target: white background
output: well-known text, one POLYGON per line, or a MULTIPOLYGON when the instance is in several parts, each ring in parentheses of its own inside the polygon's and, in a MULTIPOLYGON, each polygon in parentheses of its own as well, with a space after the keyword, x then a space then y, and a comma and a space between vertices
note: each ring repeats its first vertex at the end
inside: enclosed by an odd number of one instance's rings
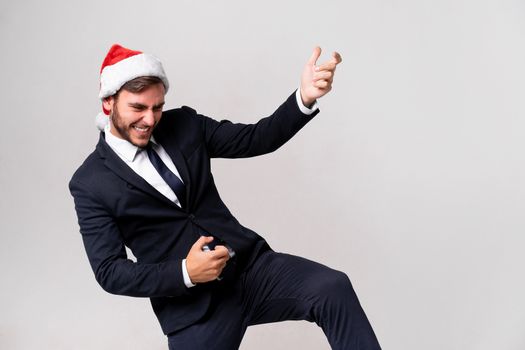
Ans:
MULTIPOLYGON (((1 134, 0 141, 0 274, 0 349, 167 349, 167 343, 147 300, 109 295, 97 285, 85 256, 67 183, 75 169, 93 149, 98 138, 93 119, 99 111, 98 74, 103 57, 113 42, 160 56, 173 86, 166 99, 168 109, 185 104, 217 119, 252 122, 271 113, 299 84, 300 72, 316 44, 325 49, 320 61, 326 61, 333 50, 340 51, 344 62, 338 67, 332 93, 320 100, 321 113, 282 149, 270 155, 247 160, 217 160, 212 164, 221 195, 240 222, 265 236, 274 249, 301 255, 348 273, 384 349, 404 350, 483 349, 521 350, 525 348, 525 215, 525 2, 516 0, 284 1, 32 1, 1 1, 0 6, 1 134)), ((241 349, 329 349, 321 329, 305 321, 249 328, 241 349)))

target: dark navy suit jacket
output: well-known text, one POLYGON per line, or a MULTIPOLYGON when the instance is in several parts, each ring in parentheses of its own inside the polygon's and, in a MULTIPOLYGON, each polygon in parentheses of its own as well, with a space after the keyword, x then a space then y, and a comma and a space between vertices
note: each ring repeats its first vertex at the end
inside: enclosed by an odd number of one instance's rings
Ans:
POLYGON ((236 269, 239 274, 249 266, 261 251, 270 249, 262 237, 239 223, 220 198, 210 169, 210 159, 214 157, 233 158, 256 156, 274 151, 288 140, 320 111, 307 116, 299 110, 294 92, 273 114, 254 124, 238 124, 225 120, 219 122, 197 113, 188 107, 165 111, 154 132, 155 139, 162 145, 174 162, 187 188, 186 208, 182 209, 165 197, 124 163, 107 144, 103 132, 95 149, 73 175, 69 187, 74 199, 80 230, 87 255, 97 281, 106 291, 115 294, 149 298, 165 335, 197 322, 207 312, 214 283, 207 283, 188 289, 183 282, 181 263, 200 234, 209 233, 226 242, 236 253, 236 269), (136 263, 127 258, 125 246, 129 247, 137 259, 136 263))

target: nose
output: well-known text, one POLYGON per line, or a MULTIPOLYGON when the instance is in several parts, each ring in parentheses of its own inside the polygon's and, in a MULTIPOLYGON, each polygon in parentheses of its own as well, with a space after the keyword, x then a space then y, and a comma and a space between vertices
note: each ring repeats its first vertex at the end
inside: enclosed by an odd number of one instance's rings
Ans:
POLYGON ((150 126, 154 125, 155 121, 155 115, 152 109, 148 109, 144 111, 144 114, 142 119, 145 124, 149 126, 150 126))

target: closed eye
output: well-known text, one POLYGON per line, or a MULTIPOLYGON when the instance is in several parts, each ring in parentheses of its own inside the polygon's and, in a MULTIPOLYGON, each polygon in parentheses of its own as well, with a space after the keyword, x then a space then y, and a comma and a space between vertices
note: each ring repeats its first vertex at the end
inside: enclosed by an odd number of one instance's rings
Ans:
POLYGON ((141 111, 147 109, 147 106, 137 103, 130 103, 129 106, 133 109, 137 111, 141 111))
MULTIPOLYGON (((130 103, 129 106, 135 111, 140 111, 147 110, 148 108, 147 106, 139 103, 130 103)), ((153 106, 153 110, 157 112, 158 111, 162 111, 163 105, 164 107, 164 102, 160 104, 153 106)))

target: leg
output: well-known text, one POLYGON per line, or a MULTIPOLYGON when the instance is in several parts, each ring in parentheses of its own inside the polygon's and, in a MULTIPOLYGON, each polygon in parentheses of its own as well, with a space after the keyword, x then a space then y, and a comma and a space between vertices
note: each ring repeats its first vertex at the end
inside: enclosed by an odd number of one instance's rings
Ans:
POLYGON ((241 298, 240 284, 233 285, 217 282, 214 291, 210 308, 203 320, 173 334, 168 335, 169 350, 207 350, 211 349, 224 350, 235 350, 239 348, 244 333, 246 329, 243 325, 243 320, 240 300, 241 298))
POLYGON ((245 314, 247 325, 251 325, 288 320, 300 320, 315 321, 323 330, 330 344, 333 349, 380 349, 377 339, 347 276, 343 273, 300 257, 272 252, 267 252, 261 256, 250 270, 245 273, 242 279, 244 294, 243 309, 245 314))

